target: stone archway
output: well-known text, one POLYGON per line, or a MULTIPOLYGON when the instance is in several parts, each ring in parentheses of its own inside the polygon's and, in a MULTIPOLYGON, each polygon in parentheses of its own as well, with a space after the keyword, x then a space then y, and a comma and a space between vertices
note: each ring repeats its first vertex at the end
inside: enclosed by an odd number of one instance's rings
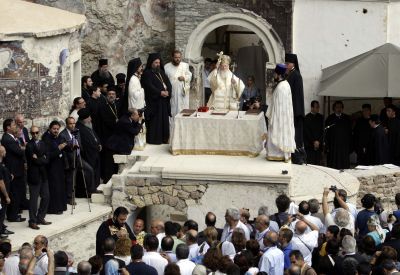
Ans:
POLYGON ((205 39, 209 33, 222 26, 231 25, 243 27, 255 33, 260 39, 268 56, 268 61, 266 65, 267 69, 266 74, 271 74, 268 70, 273 69, 275 64, 279 63, 284 61, 284 47, 282 42, 278 35, 271 25, 266 20, 250 11, 244 10, 240 10, 243 12, 230 12, 215 14, 205 19, 196 26, 191 32, 183 49, 185 60, 187 60, 192 68, 193 77, 191 87, 190 108, 198 107, 198 102, 203 102, 203 86, 201 73, 203 70, 203 58, 201 54, 205 39))
POLYGON ((260 39, 262 41, 269 58, 269 62, 274 63, 282 62, 284 58, 284 49, 283 44, 276 32, 266 20, 250 12, 244 13, 235 13, 232 12, 228 13, 223 13, 214 15, 206 19, 202 22, 194 29, 189 37, 184 53, 186 59, 197 64, 201 59, 201 51, 205 39, 210 32, 219 27, 226 25, 237 25, 248 29, 256 34, 260 39))

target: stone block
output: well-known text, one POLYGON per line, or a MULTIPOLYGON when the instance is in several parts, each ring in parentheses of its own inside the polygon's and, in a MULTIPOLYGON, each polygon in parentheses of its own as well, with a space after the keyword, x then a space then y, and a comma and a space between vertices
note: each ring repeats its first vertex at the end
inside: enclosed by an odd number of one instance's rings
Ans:
POLYGON ((151 197, 153 204, 157 204, 156 205, 160 204, 160 200, 158 195, 156 194, 151 194, 151 197))
POLYGON ((185 200, 187 206, 192 206, 197 205, 197 202, 195 200, 191 199, 186 199, 188 200, 185 200))
POLYGON ((175 197, 168 195, 164 194, 164 204, 168 205, 172 207, 175 207, 178 203, 179 199, 176 197, 175 197))
POLYGON ((177 190, 177 194, 178 192, 177 196, 182 199, 188 199, 190 197, 190 193, 182 190, 177 190))
POLYGON ((202 193, 198 192, 199 191, 195 191, 190 193, 190 198, 196 200, 200 199, 202 197, 202 193))
POLYGON ((162 185, 161 180, 161 178, 150 178, 146 179, 146 182, 149 182, 149 185, 152 186, 158 186, 162 185))
POLYGON ((177 197, 178 193, 178 190, 174 189, 173 190, 173 194, 172 195, 173 197, 177 197))
POLYGON ((143 196, 144 195, 149 194, 151 193, 149 189, 149 187, 139 187, 138 190, 138 194, 143 196))
POLYGON ((396 177, 400 177, 400 172, 396 172, 396 174, 395 172, 393 176, 396 177))
POLYGON ((201 183, 198 187, 198 190, 203 193, 207 190, 207 186, 202 184, 201 183))
POLYGON ((158 194, 158 199, 159 197, 160 204, 164 204, 164 195, 166 194, 158 194))
POLYGON ((170 179, 162 179, 161 182, 162 185, 174 185, 176 184, 176 180, 170 179))
POLYGON ((148 187, 150 192, 151 193, 155 193, 159 191, 160 191, 160 187, 156 186, 152 186, 148 187))
POLYGON ((144 203, 147 205, 145 206, 149 205, 152 205, 153 203, 152 196, 151 194, 148 194, 144 195, 144 203))
POLYGON ((164 186, 160 188, 160 191, 166 193, 164 194, 172 195, 173 193, 173 186, 164 186))
POLYGON ((176 206, 175 207, 176 209, 182 211, 186 208, 186 204, 184 200, 179 200, 176 206))
POLYGON ((146 204, 144 202, 143 198, 139 196, 134 196, 132 199, 132 203, 138 207, 141 208, 146 206, 146 204))
POLYGON ((119 164, 120 163, 127 163, 128 159, 127 160, 127 155, 113 155, 114 161, 114 162, 119 164))
POLYGON ((187 215, 183 214, 175 213, 171 213, 170 216, 170 220, 176 222, 185 222, 187 219, 187 215))
POLYGON ((195 185, 183 185, 182 187, 182 191, 183 190, 190 193, 191 192, 193 192, 198 190, 198 187, 195 185))
POLYGON ((134 196, 138 195, 138 187, 134 186, 128 186, 130 187, 126 187, 125 192, 129 195, 134 196))
POLYGON ((145 186, 145 178, 141 177, 134 176, 130 176, 128 175, 125 180, 125 185, 128 186, 145 186))

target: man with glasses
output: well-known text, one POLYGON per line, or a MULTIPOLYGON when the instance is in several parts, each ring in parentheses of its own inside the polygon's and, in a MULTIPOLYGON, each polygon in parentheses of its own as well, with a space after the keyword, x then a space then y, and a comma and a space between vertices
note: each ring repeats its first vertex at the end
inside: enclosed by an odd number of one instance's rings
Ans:
POLYGON ((45 144, 40 139, 40 132, 38 126, 31 126, 31 133, 32 139, 26 144, 26 156, 28 169, 27 174, 27 179, 29 187, 30 196, 29 215, 29 227, 36 230, 40 229, 38 224, 47 225, 51 224, 51 222, 47 222, 45 219, 49 202, 49 190, 47 178, 46 165, 48 163, 48 159, 45 144), (41 196, 40 204, 38 210, 38 197, 41 196))

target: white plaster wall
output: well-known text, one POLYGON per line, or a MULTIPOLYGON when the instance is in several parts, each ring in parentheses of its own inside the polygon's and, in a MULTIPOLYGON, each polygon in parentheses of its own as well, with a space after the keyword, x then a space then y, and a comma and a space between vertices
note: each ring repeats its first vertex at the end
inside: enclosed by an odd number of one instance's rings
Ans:
POLYGON ((392 43, 398 46, 400 46, 400 22, 399 18, 400 10, 400 2, 392 2, 394 3, 390 3, 388 11, 388 42, 392 43))
POLYGON ((299 1, 295 1, 294 8, 293 29, 293 52, 297 53, 299 60, 299 64, 303 78, 304 85, 306 113, 308 112, 311 100, 318 99, 316 95, 318 91, 321 74, 321 69, 335 64, 365 52, 386 43, 387 39, 387 13, 388 3, 376 2, 321 0, 303 0, 299 1), (363 13, 363 9, 367 9, 367 13, 363 13))
POLYGON ((205 193, 198 203, 187 201, 188 206, 187 217, 196 221, 199 223, 199 229, 201 230, 205 228, 204 218, 207 212, 211 211, 217 215, 217 227, 223 227, 225 223, 225 219, 224 218, 226 209, 230 207, 245 208, 250 209, 251 219, 257 216, 258 208, 262 205, 268 206, 271 214, 276 212, 275 200, 277 196, 286 190, 287 186, 283 184, 282 185, 264 184, 255 184, 226 183, 222 184, 209 184, 205 193))

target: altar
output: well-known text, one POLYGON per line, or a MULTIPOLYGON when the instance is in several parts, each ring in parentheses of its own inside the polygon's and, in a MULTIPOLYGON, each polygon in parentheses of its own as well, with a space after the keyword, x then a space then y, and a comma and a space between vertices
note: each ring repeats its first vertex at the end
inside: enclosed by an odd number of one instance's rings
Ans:
POLYGON ((181 113, 175 116, 170 144, 172 155, 225 155, 248 156, 255 157, 263 150, 263 146, 267 131, 264 113, 254 114, 247 114, 243 111, 230 111, 225 114, 222 112, 212 114, 212 110, 207 112, 196 112, 190 115, 185 115, 181 113))

